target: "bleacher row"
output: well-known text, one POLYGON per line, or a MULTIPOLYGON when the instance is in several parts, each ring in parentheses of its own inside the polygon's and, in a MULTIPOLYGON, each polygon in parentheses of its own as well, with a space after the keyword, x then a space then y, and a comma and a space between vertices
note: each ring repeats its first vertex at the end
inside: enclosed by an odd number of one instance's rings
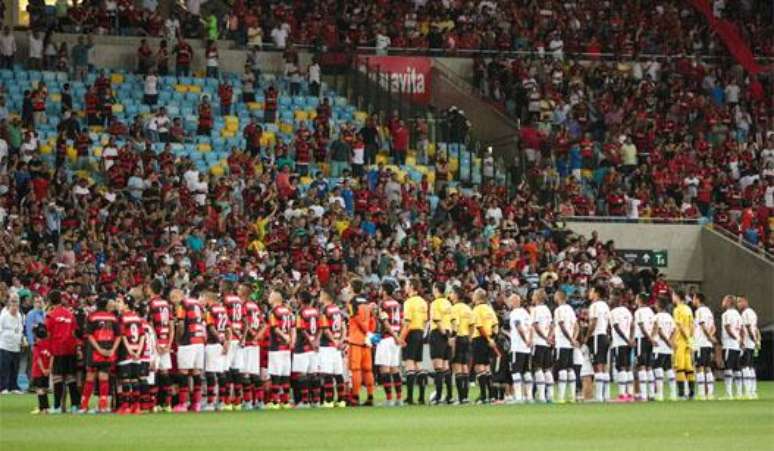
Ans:
MULTIPOLYGON (((244 149, 246 144, 242 131, 253 116, 263 127, 262 147, 272 147, 280 140, 288 145, 293 142, 294 134, 303 122, 312 132, 320 98, 307 95, 289 96, 289 82, 285 78, 263 73, 256 85, 254 102, 242 103, 242 82, 237 74, 225 73, 221 77, 233 87, 233 102, 230 115, 221 115, 218 87, 222 81, 214 78, 159 76, 158 101, 155 108, 144 103, 144 80, 140 75, 118 71, 108 74, 116 102, 112 108, 113 117, 128 125, 139 115, 147 118, 157 107, 164 106, 170 119, 181 118, 187 135, 186 143, 172 143, 171 148, 175 156, 191 158, 199 171, 221 175, 227 171, 226 159, 233 148, 244 149), (198 107, 204 96, 208 96, 212 105, 214 125, 209 136, 197 135, 198 107), (273 85, 279 91, 277 117, 274 123, 264 123, 264 99, 263 88, 273 85)), ((97 80, 98 74, 89 72, 84 81, 71 80, 67 73, 16 69, 12 70, 0 70, 0 80, 5 88, 7 107, 12 112, 22 112, 25 90, 36 89, 40 81, 44 82, 48 91, 46 110, 46 123, 36 125, 42 158, 52 164, 58 125, 61 118, 61 92, 65 83, 69 83, 74 108, 84 125, 84 98, 88 88, 97 80)), ((429 143, 427 153, 432 158, 438 149, 448 159, 450 176, 459 172, 459 179, 481 183, 481 160, 466 149, 465 144, 429 143)), ((335 139, 342 125, 349 123, 357 130, 364 125, 368 112, 360 111, 323 83, 321 92, 331 100, 331 136, 335 139)), ((104 146, 108 144, 111 137, 102 126, 91 126, 89 130, 92 143, 85 164, 78 156, 72 142, 68 142, 67 156, 70 164, 80 169, 96 168, 104 146)), ((418 183, 425 174, 431 184, 435 182, 435 167, 417 163, 415 150, 410 150, 403 168, 392 167, 402 181, 408 178, 418 183)), ((386 144, 377 158, 377 162, 389 163, 386 144)), ((151 146, 158 155, 164 148, 164 143, 154 142, 151 146)), ((120 148, 126 144, 124 137, 116 137, 115 144, 120 148)), ((309 169, 312 174, 325 168, 313 164, 309 169)), ((301 92, 305 94, 309 92, 305 81, 301 83, 301 92)))

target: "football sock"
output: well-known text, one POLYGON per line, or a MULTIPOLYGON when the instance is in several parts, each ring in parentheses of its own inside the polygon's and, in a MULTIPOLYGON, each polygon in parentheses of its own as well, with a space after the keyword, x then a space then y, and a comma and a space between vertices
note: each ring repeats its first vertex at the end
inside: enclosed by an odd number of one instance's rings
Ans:
MULTIPOLYGON (((443 372, 443 382, 446 387, 446 401, 451 400, 454 395, 452 388, 452 375, 451 370, 447 370, 443 372)), ((440 398, 440 395, 437 396, 440 398)))
POLYGON ((289 394, 290 386, 289 377, 285 376, 281 378, 282 386, 282 394, 280 399, 283 404, 288 404, 289 400, 289 394))
POLYGON ((99 408, 103 409, 107 408, 107 399, 110 394, 110 383, 108 379, 103 380, 98 380, 98 393, 100 401, 99 408))
POLYGON ((393 386, 395 391, 396 397, 398 400, 402 399, 402 377, 400 373, 398 372, 399 373, 394 373, 392 374, 392 378, 393 386))
POLYGON ((315 375, 310 376, 310 390, 312 402, 318 405, 321 401, 321 389, 322 391, 321 383, 321 379, 319 375, 315 374, 315 375))
POLYGON ((734 397, 733 396, 734 378, 734 372, 731 370, 724 370, 724 381, 726 396, 730 398, 734 397))
POLYGON ((679 397, 684 397, 685 395, 685 386, 684 382, 686 381, 684 372, 678 370, 676 373, 676 381, 678 382, 677 386, 678 394, 679 397))
POLYGON ((83 410, 87 410, 89 406, 90 399, 93 391, 94 385, 94 381, 90 381, 86 380, 84 385, 84 389, 82 395, 80 403, 80 408, 83 410))
POLYGON ((573 400, 577 399, 576 398, 576 395, 578 391, 578 388, 576 384, 576 375, 574 370, 570 369, 569 371, 568 369, 568 385, 570 389, 570 393, 573 400))
POLYGON ((548 401, 552 401, 554 397, 553 395, 554 385, 554 380, 553 373, 550 369, 548 370, 544 370, 544 375, 546 394, 546 398, 548 401))
POLYGON ((540 370, 536 370, 533 374, 533 378, 535 382, 535 397, 537 401, 545 401, 545 386, 544 373, 540 370))
POLYGON ((60 381, 59 382, 55 382, 53 387, 54 389, 54 407, 56 410, 60 410, 62 406, 62 400, 64 393, 64 383, 60 381))
POLYGON ((38 409, 41 411, 48 410, 49 408, 48 395, 45 393, 40 393, 37 395, 38 403, 38 409))
POLYGON ((688 381, 688 395, 691 399, 695 396, 696 382, 696 376, 695 372, 691 371, 687 371, 686 373, 686 377, 688 381))
POLYGON ((734 371, 734 380, 736 391, 736 397, 742 398, 743 394, 743 376, 741 371, 734 371))
POLYGON ((443 370, 435 370, 433 377, 435 388, 435 393, 434 400, 439 402, 442 397, 443 389, 443 370))
POLYGON ((627 375, 625 371, 618 371, 616 374, 617 378, 618 392, 619 396, 622 396, 626 394, 627 375))
POLYGON ((245 375, 242 382, 243 398, 244 403, 248 405, 248 406, 253 404, 254 396, 253 382, 249 375, 245 375))
POLYGON ((215 403, 216 387, 216 378, 215 373, 208 372, 205 373, 206 385, 206 395, 207 403, 211 405, 215 403))
POLYGON ((156 400, 158 406, 166 406, 167 404, 169 392, 169 376, 165 373, 158 373, 156 377, 157 377, 157 381, 158 393, 156 400))
POLYGON ((406 375, 407 395, 407 402, 413 402, 414 396, 414 387, 416 380, 417 375, 415 371, 408 371, 406 375))
POLYGON ((193 381, 193 389, 192 402, 196 405, 201 403, 202 395, 202 378, 199 376, 194 376, 193 381))
POLYGON ((670 391, 670 398, 675 399, 677 395, 677 383, 674 370, 673 369, 669 369, 666 373, 666 377, 669 383, 670 391))
POLYGON ((748 368, 742 368, 743 391, 745 396, 752 396, 752 391, 751 376, 748 368))
POLYGON ((705 370, 706 393, 706 397, 710 398, 714 397, 714 381, 715 379, 712 370, 705 370))
POLYGON ((367 393, 370 399, 373 397, 375 384, 373 372, 370 370, 365 370, 363 373, 363 381, 366 387, 367 393))
POLYGON ((657 368, 654 370, 655 390, 656 398, 663 400, 664 398, 664 372, 662 368, 657 368))
POLYGON ((465 398, 463 396, 464 392, 464 386, 465 382, 464 378, 466 375, 462 373, 459 373, 455 374, 455 384, 457 389, 458 399, 460 401, 461 401, 465 398))
POLYGON ((333 402, 334 398, 334 377, 326 374, 323 378, 323 386, 324 396, 325 402, 333 402))
POLYGON ((385 397, 388 401, 392 400, 392 375, 384 373, 380 375, 380 380, 382 385, 385 392, 385 397))
POLYGON ((343 377, 342 375, 336 375, 335 378, 336 383, 337 399, 340 402, 346 400, 346 388, 343 377))
POLYGON ((189 400, 189 396, 190 388, 189 384, 190 382, 191 376, 180 376, 181 378, 178 394, 179 405, 184 406, 188 406, 189 400))
POLYGON ((757 395, 757 375, 754 367, 750 367, 749 370, 750 379, 751 385, 751 392, 753 395, 757 395))
POLYGON ((604 391, 603 389, 604 399, 605 401, 609 401, 611 398, 611 374, 608 372, 604 372, 603 375, 604 391))
POLYGON ((121 408, 124 409, 128 408, 132 400, 132 387, 131 383, 123 383, 121 393, 121 408))
POLYGON ((604 386, 603 373, 598 372, 594 374, 595 390, 595 399, 600 402, 604 400, 604 386))
MULTIPOLYGON (((521 373, 514 373, 511 375, 512 381, 514 399, 517 401, 523 401, 522 377, 521 373)), ((561 381, 560 383, 560 397, 561 395, 561 381)), ((561 380, 561 374, 560 376, 560 382, 561 380)))
POLYGON ((701 399, 705 398, 706 393, 705 380, 705 376, 703 372, 699 372, 696 374, 697 390, 697 396, 700 400, 701 399))
POLYGON ((300 375, 297 380, 297 384, 300 391, 301 398, 299 402, 309 404, 309 381, 306 375, 300 375))
POLYGON ((299 383, 299 379, 300 375, 296 372, 292 372, 290 378, 290 388, 292 389, 293 399, 294 403, 297 404, 301 402, 302 397, 301 392, 301 388, 299 383))
POLYGON ((527 372, 523 374, 524 386, 524 393, 526 401, 532 401, 533 397, 533 392, 534 388, 533 383, 532 374, 531 372, 527 372))
POLYGON ((565 396, 567 383, 567 371, 563 369, 564 370, 559 370, 558 375, 558 399, 560 402, 565 400, 565 396))
POLYGON ((425 402, 425 394, 427 383, 427 372, 420 372, 417 377, 417 384, 419 388, 419 393, 418 400, 421 404, 425 402))
POLYGON ((359 370, 354 370, 351 374, 352 391, 350 395, 351 400, 353 403, 358 400, 362 383, 362 372, 359 370))
POLYGON ((226 375, 223 373, 217 373, 218 393, 218 404, 228 404, 228 384, 226 375))
POLYGON ((68 393, 69 391, 70 403, 71 406, 78 406, 81 399, 79 390, 76 382, 74 380, 67 383, 68 393))
POLYGON ((655 378, 654 371, 651 367, 647 369, 648 378, 648 382, 650 386, 650 393, 655 396, 656 391, 655 378))
POLYGON ((648 400, 648 386, 649 384, 647 371, 643 369, 639 370, 637 375, 639 382, 640 395, 640 399, 644 400, 648 400))

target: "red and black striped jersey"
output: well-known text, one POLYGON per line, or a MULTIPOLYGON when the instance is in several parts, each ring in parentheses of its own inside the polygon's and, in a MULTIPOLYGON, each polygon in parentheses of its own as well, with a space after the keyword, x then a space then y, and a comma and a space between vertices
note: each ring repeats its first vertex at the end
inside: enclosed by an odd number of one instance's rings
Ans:
MULTIPOLYGON (((345 317, 342 311, 336 304, 329 304, 323 308, 321 313, 320 324, 321 329, 328 329, 337 341, 340 341, 343 337, 345 317)), ((320 346, 326 347, 332 345, 331 341, 324 332, 320 340, 320 346)))
POLYGON ((216 304, 209 307, 208 312, 207 311, 206 323, 208 327, 207 340, 207 344, 215 344, 224 342, 231 325, 227 309, 221 304, 216 304))
POLYGON ((224 303, 230 320, 232 333, 232 340, 240 340, 243 333, 243 303, 240 297, 233 295, 228 295, 224 297, 224 303))
POLYGON ((154 330, 158 344, 166 346, 171 342, 171 320, 172 320, 170 303, 168 301, 161 298, 155 298, 150 300, 148 306, 149 310, 150 320, 154 330))
POLYGON ((243 314, 245 333, 245 346, 257 346, 261 337, 257 336, 264 323, 264 318, 260 308, 254 301, 246 301, 243 306, 243 314))
POLYGON ((303 307, 298 313, 296 322, 297 336, 294 352, 299 353, 308 352, 313 350, 314 345, 313 341, 315 340, 320 329, 319 325, 320 315, 319 310, 310 306, 308 307, 303 307), (311 335, 313 338, 307 338, 307 335, 311 335))
POLYGON ((271 310, 269 316, 270 338, 270 350, 274 351, 283 350, 290 350, 290 343, 281 337, 278 332, 280 332, 289 337, 291 333, 294 324, 293 319, 293 313, 287 305, 278 305, 271 310))
POLYGON ((205 342, 206 336, 204 317, 202 306, 198 299, 188 298, 181 302, 177 309, 176 316, 178 321, 182 323, 183 330, 179 345, 202 344, 205 342))

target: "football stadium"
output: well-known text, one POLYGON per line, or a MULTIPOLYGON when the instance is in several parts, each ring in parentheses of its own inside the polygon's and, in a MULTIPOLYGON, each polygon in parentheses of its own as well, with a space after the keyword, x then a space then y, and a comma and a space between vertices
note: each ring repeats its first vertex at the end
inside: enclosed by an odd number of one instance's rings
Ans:
POLYGON ((0 450, 388 449, 771 450, 774 432, 774 3, 767 0, 319 0, 22 0, 3 3, 0 59, 0 450))

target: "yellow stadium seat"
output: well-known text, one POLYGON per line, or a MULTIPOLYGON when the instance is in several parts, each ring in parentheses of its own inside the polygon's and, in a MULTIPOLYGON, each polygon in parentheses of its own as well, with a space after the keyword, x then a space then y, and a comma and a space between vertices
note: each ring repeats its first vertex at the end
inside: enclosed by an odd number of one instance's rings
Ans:
POLYGON ((433 171, 426 172, 428 183, 432 184, 431 185, 435 183, 436 175, 437 174, 433 171))
POLYGON ((40 146, 40 153, 43 154, 51 154, 52 152, 52 146, 48 144, 44 144, 40 146))
POLYGON ((450 158, 448 164, 449 172, 456 173, 459 169, 459 159, 457 158, 450 158))
POLYGON ((312 183, 312 178, 307 176, 304 176, 300 178, 300 181, 302 185, 308 185, 312 183))
POLYGON ((221 136, 224 138, 231 138, 235 137, 235 132, 226 128, 224 128, 221 132, 221 136))
POLYGON ((291 134, 293 133, 293 124, 285 123, 281 123, 279 127, 279 128, 282 133, 291 134))
POLYGON ((405 165, 411 167, 415 167, 416 165, 416 158, 413 156, 407 156, 406 159, 405 165))
POLYGON ((366 112, 362 111, 356 111, 354 114, 354 120, 357 122, 363 122, 367 119, 368 115, 366 112))
POLYGON ((186 85, 179 84, 175 86, 175 90, 179 93, 184 93, 188 92, 188 86, 186 85))
POLYGON ((217 165, 213 165, 210 169, 210 172, 213 176, 220 177, 224 175, 225 173, 225 167, 219 164, 215 164, 217 165))
POLYGON ((247 105, 249 110, 254 111, 263 109, 263 104, 260 102, 249 102, 247 105))
POLYGON ((96 133, 100 133, 103 131, 104 127, 102 126, 90 126, 89 128, 90 132, 96 133))
POLYGON ((111 74, 111 83, 114 84, 120 84, 124 83, 124 75, 120 73, 115 73, 111 74))
POLYGON ((188 88, 188 92, 193 93, 200 93, 202 92, 201 87, 202 86, 196 85, 189 85, 188 88))
POLYGON ((329 167, 328 163, 318 163, 317 166, 320 171, 327 177, 329 174, 329 167))
POLYGON ((317 111, 315 110, 307 110, 306 112, 308 120, 314 120, 317 116, 317 111))
POLYGON ((415 168, 419 173, 423 174, 423 175, 428 173, 429 171, 427 166, 423 165, 417 165, 415 168))
POLYGON ((198 152, 203 153, 210 152, 212 149, 211 145, 207 143, 199 143, 197 147, 198 152))
POLYGON ((260 163, 255 163, 254 168, 254 169, 256 175, 260 175, 263 174, 263 165, 259 162, 260 163))
POLYGON ((304 121, 308 120, 307 112, 302 110, 296 110, 294 113, 294 117, 296 121, 304 121))
POLYGON ((61 102, 61 94, 59 93, 52 93, 50 96, 50 100, 53 102, 57 103, 61 102))
POLYGON ((68 147, 66 151, 66 157, 72 161, 73 161, 77 160, 78 156, 77 150, 73 147, 68 147))
POLYGON ((237 124, 239 123, 239 119, 238 116, 230 115, 224 117, 224 122, 227 123, 233 123, 237 124))
POLYGON ((111 108, 113 113, 115 114, 122 113, 124 110, 124 106, 121 104, 113 104, 111 108))
POLYGON ((388 156, 380 153, 376 155, 375 158, 377 164, 387 164, 388 162, 388 156))
POLYGON ((427 150, 428 156, 432 157, 435 155, 436 151, 436 144, 434 143, 429 143, 427 147, 427 150))
POLYGON ((239 130, 239 126, 238 123, 228 123, 228 121, 225 125, 225 129, 231 132, 236 132, 239 130))
POLYGON ((92 149, 92 153, 94 157, 101 158, 103 149, 101 146, 97 146, 92 149))

